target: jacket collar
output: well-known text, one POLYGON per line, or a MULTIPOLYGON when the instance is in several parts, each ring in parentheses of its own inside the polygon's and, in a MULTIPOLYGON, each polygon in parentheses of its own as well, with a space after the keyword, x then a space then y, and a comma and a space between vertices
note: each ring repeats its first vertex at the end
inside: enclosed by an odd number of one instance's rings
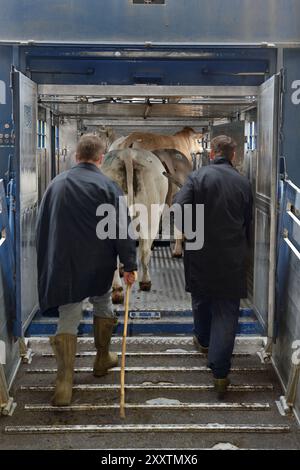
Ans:
POLYGON ((95 164, 91 163, 83 162, 81 162, 77 164, 72 168, 85 168, 85 169, 100 173, 101 173, 100 168, 98 168, 95 164))
POLYGON ((233 167, 232 163, 225 157, 221 156, 219 156, 215 158, 213 163, 216 164, 227 164, 231 166, 232 167, 233 167))

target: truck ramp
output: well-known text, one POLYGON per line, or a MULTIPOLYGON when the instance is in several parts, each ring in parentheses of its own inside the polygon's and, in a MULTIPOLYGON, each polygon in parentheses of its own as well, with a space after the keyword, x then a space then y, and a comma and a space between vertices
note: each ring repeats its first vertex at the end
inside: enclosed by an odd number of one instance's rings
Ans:
MULTIPOLYGON (((28 345, 33 354, 31 363, 21 365, 11 392, 17 404, 14 414, 0 419, 1 438, 0 449, 206 449, 222 447, 244 449, 297 449, 300 445, 300 436, 298 424, 293 416, 281 416, 275 402, 283 393, 272 364, 262 364, 256 352, 262 348, 262 337, 241 336, 237 338, 232 365, 231 383, 225 401, 217 401, 213 387, 211 372, 206 368, 206 356, 194 350, 192 336, 170 337, 154 336, 142 337, 128 337, 126 365, 126 420, 121 420, 119 412, 120 382, 120 367, 113 369, 104 377, 96 378, 91 373, 95 353, 92 337, 79 338, 77 352, 73 399, 71 406, 59 408, 49 405, 54 386, 56 364, 47 338, 30 338, 28 345)), ((113 337, 112 349, 120 354, 122 341, 120 337, 113 337)))

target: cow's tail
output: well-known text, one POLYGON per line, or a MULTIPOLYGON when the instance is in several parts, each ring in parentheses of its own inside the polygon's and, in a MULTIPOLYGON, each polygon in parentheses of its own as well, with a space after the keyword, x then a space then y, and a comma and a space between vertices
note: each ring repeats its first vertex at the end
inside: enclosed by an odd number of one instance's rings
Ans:
POLYGON ((134 159, 131 151, 130 150, 126 152, 125 151, 122 158, 125 165, 126 175, 127 188, 128 200, 128 206, 131 217, 135 215, 134 204, 134 194, 133 185, 134 163, 134 159))

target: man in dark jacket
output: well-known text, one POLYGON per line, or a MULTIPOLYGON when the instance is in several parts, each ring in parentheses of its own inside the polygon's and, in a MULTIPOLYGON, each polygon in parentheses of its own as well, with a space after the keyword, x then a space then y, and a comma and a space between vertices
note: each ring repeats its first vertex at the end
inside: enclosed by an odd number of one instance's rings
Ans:
POLYGON ((125 239, 99 237, 97 233, 97 225, 102 219, 97 216, 97 210, 103 203, 115 209, 114 222, 119 230, 118 221, 130 222, 126 206, 119 201, 123 194, 119 187, 102 173, 99 168, 104 150, 103 142, 96 136, 87 134, 80 139, 77 149, 77 165, 56 177, 51 183, 45 192, 38 215, 37 232, 38 288, 41 311, 58 306, 59 316, 57 334, 49 339, 56 356, 58 370, 55 393, 51 403, 58 406, 69 405, 72 397, 73 371, 76 349, 78 327, 82 316, 82 301, 89 296, 94 308, 94 336, 97 353, 94 365, 94 375, 99 376, 104 375, 108 369, 117 365, 117 355, 108 352, 112 333, 117 321, 112 307, 111 296, 111 287, 118 256, 124 265, 124 279, 126 284, 134 284, 136 267, 136 242, 129 237, 125 239))
POLYGON ((204 204, 204 244, 201 250, 194 251, 190 249, 185 251, 184 261, 185 265, 186 289, 191 292, 194 321, 194 342, 197 349, 204 353, 208 353, 208 364, 213 372, 216 390, 220 399, 225 395, 229 381, 227 377, 231 366, 231 360, 238 323, 240 299, 247 297, 246 268, 246 261, 252 211, 252 195, 250 183, 246 178, 239 174, 232 164, 235 155, 236 143, 230 138, 226 136, 219 136, 212 140, 211 144, 214 160, 212 164, 192 173, 181 190, 177 194, 174 202, 183 206, 190 203, 193 209, 196 204, 204 204))

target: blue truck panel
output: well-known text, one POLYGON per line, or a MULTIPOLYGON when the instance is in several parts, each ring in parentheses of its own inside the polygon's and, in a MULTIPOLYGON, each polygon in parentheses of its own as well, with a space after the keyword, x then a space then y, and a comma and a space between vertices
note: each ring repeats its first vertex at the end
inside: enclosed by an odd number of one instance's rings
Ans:
POLYGON ((300 142, 299 138, 300 122, 300 48, 288 49, 284 50, 285 90, 283 112, 283 132, 282 155, 286 157, 287 169, 289 177, 297 186, 300 186, 300 142))
MULTIPOLYGON (((300 220, 300 189, 288 181, 281 183, 280 214, 278 237, 278 255, 276 301, 277 305, 276 312, 276 320, 277 338, 274 347, 274 361, 285 385, 287 385, 292 365, 292 355, 294 351, 293 346, 294 341, 299 341, 300 335, 300 317, 299 313, 300 297, 300 220)), ((298 386, 295 408, 299 417, 300 409, 300 389, 298 386)))
POLYGON ((10 73, 13 60, 13 47, 9 46, 0 46, 0 178, 5 177, 7 183, 9 175, 7 174, 9 159, 9 155, 12 155, 14 150, 13 128, 12 119, 12 100, 10 86, 10 73))
POLYGON ((33 46, 20 48, 21 64, 21 70, 30 74, 31 78, 38 83, 51 84, 97 84, 128 85, 141 83, 163 85, 230 85, 253 86, 260 85, 266 78, 276 72, 276 50, 268 48, 213 48, 178 46, 150 47, 146 49, 140 46, 130 47, 122 45, 110 47, 104 45, 96 47, 68 47, 63 45, 59 47, 33 46))

